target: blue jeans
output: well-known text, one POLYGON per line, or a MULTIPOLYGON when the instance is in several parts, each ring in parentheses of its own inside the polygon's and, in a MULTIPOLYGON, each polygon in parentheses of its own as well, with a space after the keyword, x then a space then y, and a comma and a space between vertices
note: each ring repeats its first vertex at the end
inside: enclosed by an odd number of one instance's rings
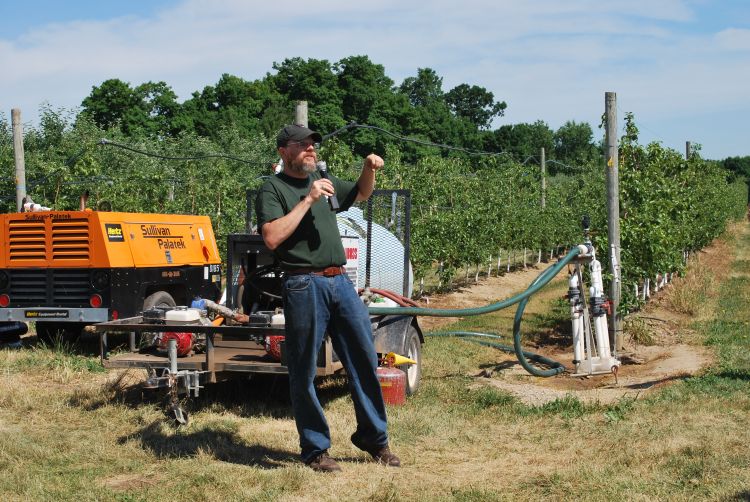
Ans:
POLYGON ((288 276, 284 282, 283 294, 285 313, 285 350, 288 368, 291 400, 300 442, 302 460, 308 462, 330 447, 330 434, 328 425, 314 387, 317 358, 327 330, 330 335, 333 346, 346 371, 357 420, 357 429, 354 433, 359 443, 374 447, 387 445, 386 412, 381 390, 376 374, 377 360, 367 308, 358 296, 350 279, 344 274, 332 277, 325 277, 312 274, 288 276))

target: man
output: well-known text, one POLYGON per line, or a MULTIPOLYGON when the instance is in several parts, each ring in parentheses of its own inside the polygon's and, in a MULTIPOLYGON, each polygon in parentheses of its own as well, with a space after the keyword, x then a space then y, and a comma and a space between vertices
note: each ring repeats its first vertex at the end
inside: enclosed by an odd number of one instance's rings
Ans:
POLYGON ((389 450, 386 428, 386 413, 380 386, 376 376, 377 358, 373 343, 369 315, 343 268, 346 260, 337 225, 335 212, 330 208, 327 198, 337 195, 341 210, 346 210, 354 202, 368 199, 373 190, 376 172, 383 167, 383 159, 373 153, 365 159, 361 173, 356 183, 340 180, 334 177, 322 178, 316 167, 317 159, 316 146, 323 139, 319 133, 298 125, 284 126, 277 136, 278 151, 283 162, 283 171, 267 180, 261 189, 256 202, 259 229, 268 248, 273 250, 286 273, 283 286, 283 297, 285 313, 285 351, 288 365, 291 401, 300 440, 302 460, 316 471, 340 471, 340 467, 328 454, 330 435, 328 425, 314 387, 317 357, 326 332, 330 333, 332 344, 346 370, 357 421, 357 428, 351 438, 355 446, 369 453, 377 462, 394 467, 400 466, 400 459, 389 450))

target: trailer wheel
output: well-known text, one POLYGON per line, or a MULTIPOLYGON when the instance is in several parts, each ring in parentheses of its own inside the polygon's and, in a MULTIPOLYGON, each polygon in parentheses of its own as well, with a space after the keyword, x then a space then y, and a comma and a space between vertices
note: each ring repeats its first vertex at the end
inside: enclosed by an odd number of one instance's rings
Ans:
POLYGON ((410 325, 405 337, 403 355, 415 361, 417 364, 410 364, 397 367, 406 373, 406 394, 411 395, 415 394, 419 387, 421 379, 421 342, 416 328, 412 325, 410 325))
POLYGON ((168 293, 164 291, 156 291, 144 299, 143 309, 144 311, 158 307, 175 307, 176 303, 172 296, 168 293))

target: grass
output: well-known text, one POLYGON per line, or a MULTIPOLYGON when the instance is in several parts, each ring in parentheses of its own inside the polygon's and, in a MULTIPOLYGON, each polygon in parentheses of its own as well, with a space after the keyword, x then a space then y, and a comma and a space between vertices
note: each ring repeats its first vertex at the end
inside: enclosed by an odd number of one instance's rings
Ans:
POLYGON ((692 316, 700 316, 705 314, 710 307, 712 294, 716 291, 716 280, 711 270, 701 264, 699 259, 686 275, 674 279, 673 286, 666 291, 666 300, 671 309, 679 313, 686 314, 692 316))
MULTIPOLYGON (((454 270, 452 274, 444 274, 451 276, 448 281, 441 280, 441 273, 439 264, 435 263, 426 273, 421 283, 422 288, 424 293, 445 292, 460 286, 474 285, 476 278, 488 278, 488 271, 490 276, 502 276, 509 272, 529 267, 534 267, 539 259, 538 250, 527 249, 526 260, 526 267, 524 267, 524 257, 523 250, 500 250, 502 258, 499 268, 497 264, 497 254, 493 255, 492 259, 481 264, 471 263, 466 263, 454 270)), ((542 264, 546 266, 550 261, 550 250, 543 250, 542 264)), ((420 285, 415 285, 415 292, 419 292, 420 285)), ((556 252, 562 252, 563 248, 557 247, 556 252)))
MULTIPOLYGON (((297 462, 297 436, 283 379, 264 378, 223 383, 206 390, 202 399, 191 405, 191 424, 176 430, 165 421, 160 401, 133 389, 132 384, 142 377, 138 372, 101 371, 96 355, 75 346, 28 347, 0 352, 0 497, 4 500, 95 500, 140 501, 178 498, 188 500, 361 500, 372 501, 615 500, 747 500, 750 496, 750 427, 750 335, 750 229, 743 225, 731 246, 736 255, 729 277, 711 283, 706 293, 714 298, 692 327, 696 339, 717 351, 717 364, 705 372, 638 398, 624 398, 614 404, 584 403, 569 395, 540 406, 526 405, 510 394, 471 376, 488 367, 504 372, 508 358, 497 350, 450 338, 427 338, 422 389, 403 406, 388 408, 392 445, 402 458, 405 467, 394 470, 372 464, 347 441, 356 423, 344 378, 322 381, 320 391, 333 436, 332 456, 340 460, 345 472, 332 476, 318 475, 297 462)), ((525 342, 556 341, 556 329, 565 329, 565 305, 559 301, 566 285, 555 284, 528 305, 524 328, 525 342)), ((451 329, 490 331, 507 335, 512 321, 512 309, 462 321, 451 329)))
POLYGON ((643 319, 634 317, 624 319, 624 331, 632 340, 637 345, 644 345, 648 346, 653 345, 656 343, 655 335, 643 319))

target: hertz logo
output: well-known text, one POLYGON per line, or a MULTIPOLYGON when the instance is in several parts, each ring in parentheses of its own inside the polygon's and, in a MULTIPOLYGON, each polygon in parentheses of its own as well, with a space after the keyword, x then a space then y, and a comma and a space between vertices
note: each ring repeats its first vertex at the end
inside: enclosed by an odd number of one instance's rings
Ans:
POLYGON ((124 242, 124 236, 122 228, 120 224, 107 224, 105 225, 107 237, 110 242, 124 242))

